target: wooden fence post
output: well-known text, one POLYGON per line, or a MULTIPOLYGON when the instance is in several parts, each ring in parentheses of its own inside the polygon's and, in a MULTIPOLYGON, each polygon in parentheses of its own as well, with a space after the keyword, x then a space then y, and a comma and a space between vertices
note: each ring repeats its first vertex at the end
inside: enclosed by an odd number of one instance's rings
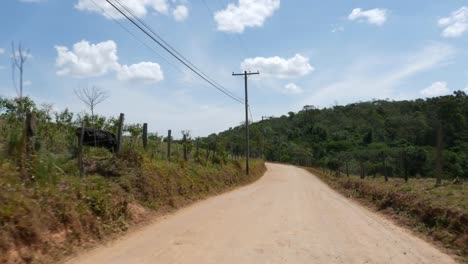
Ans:
POLYGON ((34 151, 34 136, 36 135, 37 129, 37 118, 35 113, 29 113, 26 115, 25 128, 25 141, 26 153, 26 157, 29 161, 34 151))
POLYGON ((81 179, 83 176, 84 178, 84 172, 83 155, 83 150, 84 132, 85 124, 86 123, 82 122, 82 125, 80 133, 79 146, 79 171, 81 179))
POLYGON ((349 176, 349 162, 350 161, 346 160, 346 174, 348 178, 349 176))
POLYGON ((149 124, 145 123, 143 125, 143 132, 142 137, 144 150, 147 150, 148 140, 148 125, 149 124))
POLYGON ((188 161, 188 157, 187 153, 188 155, 187 146, 187 137, 185 133, 183 135, 183 151, 184 161, 188 161))
POLYGON ((124 121, 124 114, 122 113, 120 113, 119 120, 118 128, 117 143, 117 148, 116 152, 119 153, 120 153, 121 149, 122 141, 123 125, 124 121))
POLYGON ((167 157, 168 161, 171 161, 171 130, 168 130, 167 145, 167 157))
POLYGON ((442 126, 440 125, 437 132, 437 143, 436 162, 436 186, 441 186, 442 184, 442 151, 443 137, 442 126))

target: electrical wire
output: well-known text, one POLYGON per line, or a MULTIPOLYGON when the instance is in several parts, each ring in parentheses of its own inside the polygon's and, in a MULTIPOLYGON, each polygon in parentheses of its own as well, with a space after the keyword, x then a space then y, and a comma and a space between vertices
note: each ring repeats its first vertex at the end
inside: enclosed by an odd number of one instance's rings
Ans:
POLYGON ((160 46, 180 62, 198 76, 204 80, 216 89, 232 99, 240 103, 244 103, 243 100, 233 94, 225 88, 220 85, 205 74, 194 65, 189 60, 184 57, 176 50, 165 41, 155 32, 147 25, 136 16, 123 4, 118 0, 114 0, 141 24, 136 23, 131 17, 130 19, 129 15, 122 11, 116 4, 109 0, 105 0, 108 3, 128 20, 160 46), (148 33, 149 30, 152 34, 148 33), (143 28, 145 26, 146 30, 143 28))
POLYGON ((147 48, 155 53, 155 54, 169 65, 178 71, 183 74, 183 71, 172 63, 164 56, 161 54, 155 49, 140 39, 132 32, 128 29, 121 23, 104 9, 100 6, 93 0, 91 0, 96 7, 98 8, 105 14, 109 17, 125 31, 128 33, 139 42, 147 48))

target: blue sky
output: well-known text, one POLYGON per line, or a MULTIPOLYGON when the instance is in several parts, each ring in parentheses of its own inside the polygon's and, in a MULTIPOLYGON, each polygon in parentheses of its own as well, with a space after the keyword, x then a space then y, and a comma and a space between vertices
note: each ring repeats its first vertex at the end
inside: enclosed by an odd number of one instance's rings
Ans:
MULTIPOLYGON (((322 107, 374 99, 410 99, 441 95, 468 88, 468 3, 460 0, 442 1, 356 1, 204 0, 120 0, 181 53, 211 77, 238 96, 243 96, 243 79, 230 76, 232 72, 247 70, 262 72, 259 77, 252 77, 249 83, 250 103, 254 120, 260 120, 262 115, 278 115, 300 110, 305 104, 322 107)), ((94 4, 92 0, 4 0, 0 9, 0 95, 8 97, 16 96, 11 77, 11 41, 21 41, 32 53, 25 66, 25 93, 40 103, 51 103, 59 111, 67 107, 76 112, 86 111, 85 107, 76 97, 73 90, 92 85, 108 91, 110 97, 96 108, 99 114, 115 116, 125 112, 128 122, 148 122, 151 130, 156 132, 191 130, 193 135, 200 136, 221 131, 241 123, 243 119, 243 106, 215 90, 190 72, 113 11, 103 0, 94 0, 105 12, 94 4), (137 36, 137 40, 108 17, 116 19, 137 36), (152 46, 154 51, 143 45, 140 41, 152 46)))

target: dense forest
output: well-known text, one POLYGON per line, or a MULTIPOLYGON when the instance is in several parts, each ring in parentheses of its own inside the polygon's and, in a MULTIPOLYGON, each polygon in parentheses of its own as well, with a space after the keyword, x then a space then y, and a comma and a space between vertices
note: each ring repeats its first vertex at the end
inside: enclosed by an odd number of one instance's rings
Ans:
MULTIPOLYGON (((280 117, 274 117, 250 124, 251 156, 264 156, 266 160, 325 168, 338 173, 350 173, 365 176, 386 175, 390 177, 435 177, 437 130, 442 127, 443 142, 442 161, 444 178, 459 178, 468 179, 468 97, 464 91, 456 91, 451 95, 433 98, 404 101, 375 100, 367 102, 359 102, 343 106, 339 105, 322 109, 306 104, 300 112, 291 112, 280 117)), ((212 135, 204 140, 211 141, 224 142, 226 148, 235 154, 241 155, 245 153, 244 134, 244 124, 216 135, 212 135)))

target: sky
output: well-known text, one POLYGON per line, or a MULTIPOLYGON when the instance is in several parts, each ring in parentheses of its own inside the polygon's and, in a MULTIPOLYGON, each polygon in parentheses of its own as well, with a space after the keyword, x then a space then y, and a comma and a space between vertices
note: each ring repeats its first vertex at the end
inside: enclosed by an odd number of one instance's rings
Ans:
MULTIPOLYGON (((320 108, 376 99, 405 100, 450 94, 456 90, 468 90, 468 2, 459 0, 441 1, 437 0, 347 1, 338 0, 320 1, 298 0, 119 0, 130 10, 180 53, 211 78, 240 98, 244 98, 244 80, 240 77, 233 77, 232 72, 259 71, 261 75, 249 77, 249 103, 254 122, 265 116, 280 116, 290 111, 300 111, 304 105, 313 105, 320 108)), ((22 43, 29 51, 24 73, 24 92, 39 104, 50 103, 57 112, 68 108, 76 113, 88 111, 85 105, 76 98, 75 90, 95 86, 108 92, 109 98, 97 106, 96 111, 99 115, 116 116, 124 112, 128 123, 148 123, 150 131, 165 134, 170 128, 177 137, 178 131, 189 130, 193 136, 205 136, 239 125, 244 119, 243 105, 218 91, 194 74, 130 23, 104 0, 3 0, 0 9, 0 96, 12 98, 17 95, 13 85, 11 65, 11 42, 22 43)))

